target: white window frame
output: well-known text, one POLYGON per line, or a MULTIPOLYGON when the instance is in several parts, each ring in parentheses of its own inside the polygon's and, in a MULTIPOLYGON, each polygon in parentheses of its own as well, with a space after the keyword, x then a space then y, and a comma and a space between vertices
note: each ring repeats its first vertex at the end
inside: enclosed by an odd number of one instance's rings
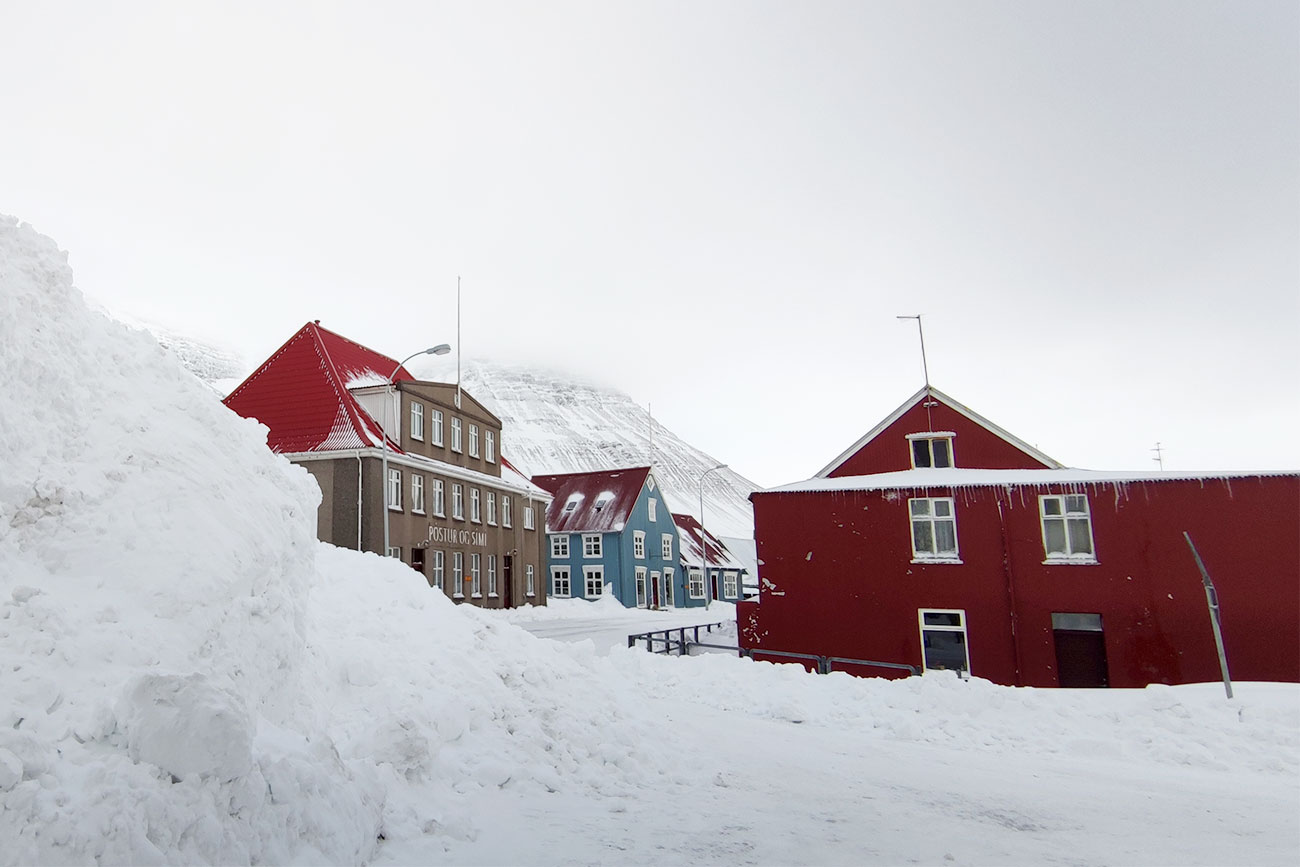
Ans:
POLYGON ((459 483, 452 483, 452 518, 460 520, 465 520, 463 485, 459 483))
POLYGON ((636 607, 641 608, 647 608, 649 604, 648 583, 648 571, 646 567, 639 566, 635 568, 635 579, 636 607))
POLYGON ((633 531, 633 555, 635 559, 645 559, 646 553, 645 539, 646 535, 644 531, 633 531))
POLYGON ((470 422, 468 435, 469 443, 468 454, 472 457, 479 458, 479 425, 470 422))
POLYGON ((1044 553, 1043 565, 1097 565, 1095 540, 1091 523, 1090 505, 1086 494, 1064 493, 1066 494, 1039 495, 1040 528, 1044 553), (1089 550, 1076 552, 1071 539, 1071 523, 1076 524, 1081 521, 1086 525, 1089 550), (1048 521, 1060 522, 1065 547, 1065 551, 1050 551, 1048 545, 1048 521), (1047 515, 1047 503, 1055 500, 1061 512, 1056 515, 1047 515), (1070 511, 1071 499, 1082 502, 1082 510, 1070 511))
POLYGON ((433 584, 437 589, 441 590, 445 589, 445 553, 441 550, 433 550, 432 569, 433 584))
POLYGON ((552 583, 550 595, 556 598, 571 598, 571 571, 569 566, 551 566, 552 583))
POLYGON ((391 546, 387 550, 387 556, 401 560, 402 558, 401 547, 391 546))
POLYGON ((667 606, 671 606, 675 607, 675 594, 674 590, 675 572, 674 567, 665 567, 663 571, 664 579, 665 597, 664 602, 667 606))
POLYGON ((387 501, 388 510, 402 512, 401 494, 402 486, 402 473, 400 467, 389 467, 388 472, 388 483, 386 489, 387 501))
POLYGON ((488 597, 498 597, 497 576, 497 554, 488 554, 488 597))
POLYGON ((456 453, 462 453, 462 435, 463 427, 462 420, 458 417, 452 416, 451 429, 452 434, 451 441, 451 450, 456 453))
POLYGON ((410 435, 412 439, 423 441, 424 437, 424 404, 415 401, 410 402, 410 435))
POLYGON ((525 507, 524 516, 524 530, 535 530, 535 523, 534 508, 531 504, 525 507))
POLYGON ((484 428, 484 459, 489 463, 495 463, 495 433, 493 430, 484 428))
POLYGON ((736 599, 739 595, 739 582, 738 573, 734 571, 725 571, 723 574, 723 599, 736 599))
POLYGON ((937 564, 960 564, 960 550, 956 526, 955 501, 952 497, 922 497, 908 499, 909 534, 913 553, 912 563, 937 564), (952 523, 953 548, 951 552, 938 550, 938 535, 935 530, 936 523, 952 523), (916 545, 916 526, 918 521, 929 525, 929 530, 932 548, 930 551, 918 551, 916 545), (947 516, 936 516, 936 504, 946 504, 949 513, 947 516), (914 503, 926 503, 926 513, 920 516, 915 513, 914 503))
POLYGON ((507 528, 512 528, 512 507, 510 495, 503 494, 501 503, 502 525, 507 528))
POLYGON ((496 493, 490 490, 486 492, 486 522, 493 526, 497 525, 497 506, 496 493))
POLYGON ((704 575, 702 569, 695 567, 690 567, 687 572, 688 582, 688 596, 692 599, 705 599, 705 590, 704 575))
POLYGON ((568 559, 570 556, 569 534, 554 534, 550 536, 551 556, 558 559, 568 559))
POLYGON ((526 574, 526 584, 525 586, 526 596, 533 597, 536 595, 535 586, 535 572, 533 564, 526 564, 525 570, 526 574))
POLYGON ((444 418, 442 410, 431 408, 430 413, 430 440, 431 444, 439 447, 444 446, 444 418))
POLYGON ((931 468, 943 469, 955 467, 954 439, 955 433, 946 432, 927 432, 907 435, 909 456, 912 468, 918 468, 922 469, 931 468), (946 443, 947 464, 942 466, 936 465, 934 445, 937 441, 946 443), (925 456, 928 463, 917 464, 917 443, 925 443, 925 456))
POLYGON ((673 538, 672 534, 661 534, 661 555, 662 559, 669 560, 673 559, 673 538))
POLYGON ((651 496, 648 500, 648 520, 652 522, 657 522, 657 499, 651 496))
POLYGON ((453 596, 456 598, 464 598, 463 588, 464 580, 464 557, 463 552, 457 551, 453 553, 453 596))
POLYGON ((470 490, 470 520, 474 523, 481 523, 481 497, 480 490, 473 486, 470 490))
POLYGON ((604 569, 603 565, 587 565, 583 567, 584 583, 584 596, 589 599, 601 597, 604 592, 604 569), (593 582, 597 582, 598 588, 594 593, 592 589, 593 582))
POLYGON ((593 558, 599 558, 603 557, 603 542, 601 534, 597 533, 595 534, 583 534, 583 557, 588 559, 593 558))
POLYGON ((422 474, 412 473, 411 478, 412 506, 412 512, 416 514, 425 514, 424 484, 424 478, 422 474))
POLYGON ((471 554, 471 592, 473 598, 482 598, 482 570, 481 553, 475 552, 471 554))
POLYGON ((970 641, 967 629, 967 621, 965 609, 918 609, 918 622, 922 667, 923 672, 931 670, 926 663, 925 644, 925 635, 926 631, 947 632, 960 632, 963 636, 963 647, 965 654, 965 669, 958 674, 965 676, 969 676, 971 670, 970 659, 970 641), (937 625, 926 625, 925 620, 925 614, 958 614, 961 622, 959 626, 937 625))
POLYGON ((433 499, 433 514, 441 517, 445 517, 445 489, 443 480, 439 478, 432 479, 433 499))

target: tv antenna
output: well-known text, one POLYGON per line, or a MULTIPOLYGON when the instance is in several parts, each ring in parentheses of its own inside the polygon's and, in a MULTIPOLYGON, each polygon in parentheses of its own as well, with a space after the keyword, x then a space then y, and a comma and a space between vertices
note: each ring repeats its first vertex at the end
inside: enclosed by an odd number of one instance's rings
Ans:
POLYGON ((928 375, 928 366, 925 349, 922 320, 923 314, 899 315, 895 317, 900 320, 913 319, 917 321, 923 366, 923 372, 925 384, 925 398, 923 402, 927 415, 927 425, 932 432, 934 427, 931 415, 931 408, 939 403, 932 398, 932 390, 928 375))
POLYGON ((1163 452, 1161 443, 1157 442, 1154 448, 1150 449, 1156 455, 1151 459, 1158 463, 1159 468, 1163 471, 1164 468, 1163 463, 1163 452))

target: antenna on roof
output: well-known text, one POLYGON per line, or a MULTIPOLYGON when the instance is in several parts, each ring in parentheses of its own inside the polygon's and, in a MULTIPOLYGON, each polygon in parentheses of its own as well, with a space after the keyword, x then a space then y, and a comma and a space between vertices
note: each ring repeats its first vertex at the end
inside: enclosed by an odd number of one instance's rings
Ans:
POLYGON ((653 421, 652 405, 648 403, 647 408, 648 430, 649 452, 649 464, 652 469, 654 465, 653 421))
POLYGON ((1163 461, 1162 444, 1158 441, 1153 449, 1149 450, 1155 452, 1155 456, 1152 460, 1156 461, 1160 469, 1163 470, 1163 461))
POLYGON ((457 337, 456 341, 457 357, 457 371, 456 380, 457 388, 455 400, 455 406, 459 409, 461 406, 461 279, 459 274, 457 280, 457 337))
POLYGON ((937 401, 933 400, 931 387, 928 375, 928 368, 924 340, 922 320, 923 313, 913 315, 900 315, 895 317, 899 319, 915 319, 918 325, 925 383, 925 399, 923 403, 927 413, 927 425, 932 432, 934 427, 931 415, 931 407, 937 405, 937 401))

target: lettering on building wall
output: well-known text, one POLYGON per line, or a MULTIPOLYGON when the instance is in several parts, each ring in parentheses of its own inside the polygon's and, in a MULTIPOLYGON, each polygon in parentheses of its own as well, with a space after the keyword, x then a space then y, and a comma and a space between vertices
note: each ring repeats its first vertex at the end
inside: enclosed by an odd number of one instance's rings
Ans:
POLYGON ((430 525, 426 544, 443 544, 482 547, 487 547, 487 532, 473 530, 434 526, 430 525))

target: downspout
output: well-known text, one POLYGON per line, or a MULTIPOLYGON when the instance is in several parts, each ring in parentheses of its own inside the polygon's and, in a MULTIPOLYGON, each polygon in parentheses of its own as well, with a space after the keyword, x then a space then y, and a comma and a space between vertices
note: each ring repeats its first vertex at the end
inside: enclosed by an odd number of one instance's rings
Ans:
POLYGON ((1012 637, 1013 658, 1015 671, 1015 685, 1019 687, 1024 685, 1022 679, 1022 669, 1017 605, 1012 566, 1010 560, 1010 547, 1001 494, 995 494, 998 511, 1001 535, 1004 574, 1006 582, 1012 637))
POLYGON ((358 519, 357 522, 357 551, 362 552, 362 458, 359 452, 357 456, 358 466, 358 487, 357 510, 358 519))

